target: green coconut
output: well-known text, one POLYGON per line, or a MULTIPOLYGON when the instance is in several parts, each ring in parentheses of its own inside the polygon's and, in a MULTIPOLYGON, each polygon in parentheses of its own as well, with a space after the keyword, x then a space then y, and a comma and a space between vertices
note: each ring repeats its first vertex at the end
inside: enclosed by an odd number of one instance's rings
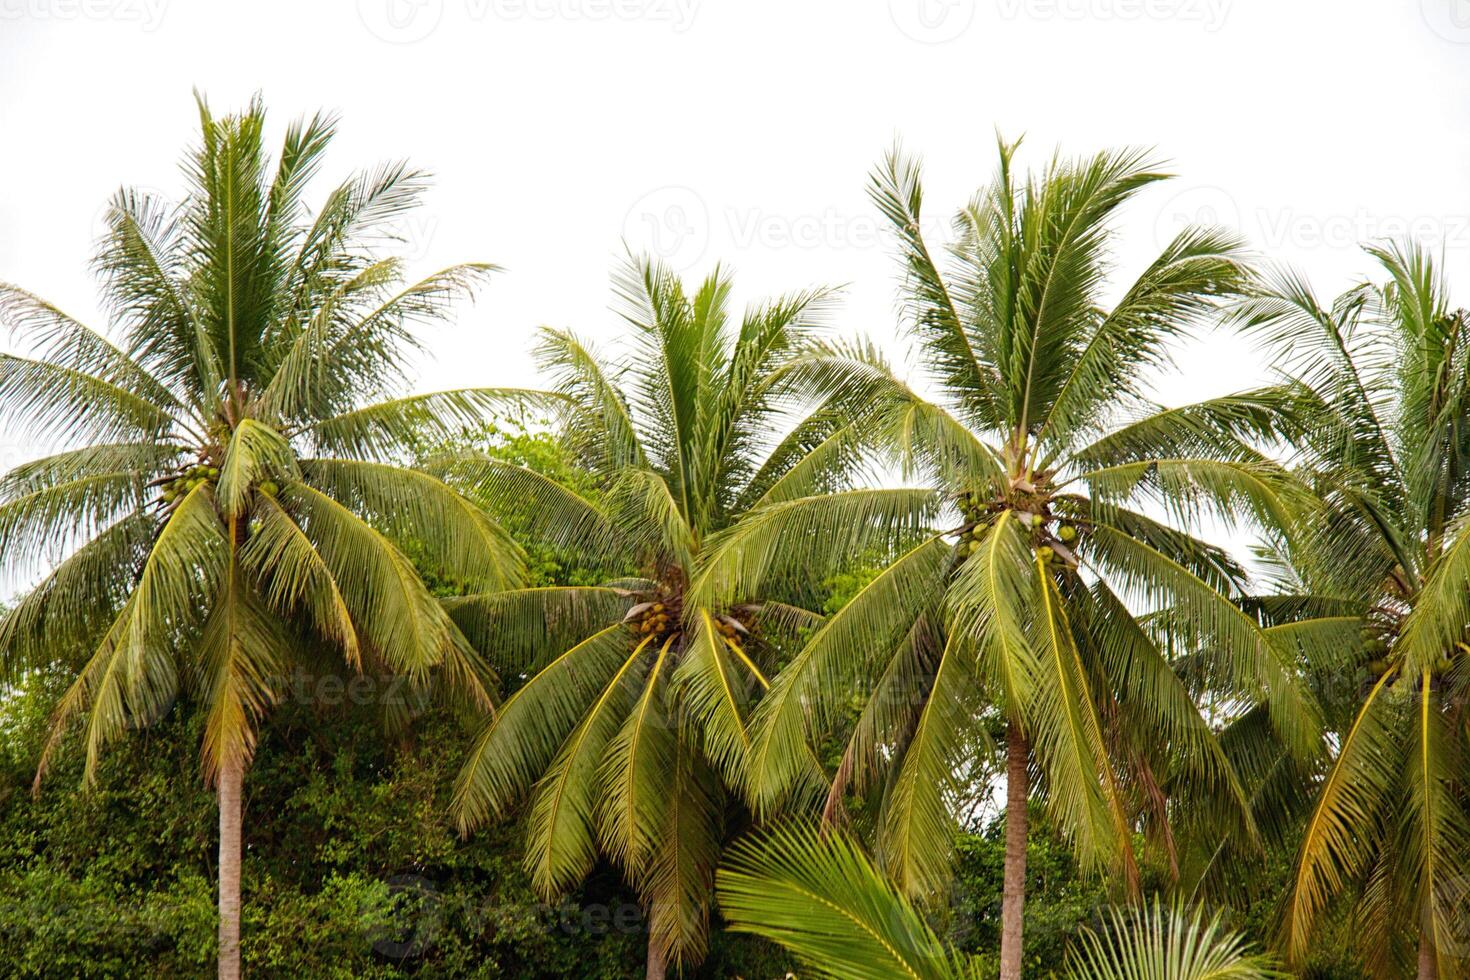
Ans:
POLYGON ((1078 536, 1078 532, 1076 528, 1070 525, 1062 525, 1058 531, 1058 537, 1064 542, 1069 543, 1075 541, 1078 536))

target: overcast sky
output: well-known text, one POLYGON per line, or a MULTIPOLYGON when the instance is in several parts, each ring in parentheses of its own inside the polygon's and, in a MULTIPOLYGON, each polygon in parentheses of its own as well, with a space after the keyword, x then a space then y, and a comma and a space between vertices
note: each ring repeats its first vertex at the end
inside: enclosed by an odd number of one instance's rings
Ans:
MULTIPOLYGON (((1135 270, 1187 219, 1234 224, 1264 253, 1300 265, 1324 294, 1342 289, 1370 270, 1357 241, 1409 231, 1445 246, 1451 277, 1461 276, 1470 257, 1470 83, 1470 0, 855 0, 823 3, 788 0, 265 0, 0 0, 0 274, 98 324, 87 263, 106 197, 122 183, 178 194, 177 158, 194 137, 193 86, 223 111, 262 91, 277 135, 290 118, 325 106, 343 117, 324 179, 388 158, 407 157, 436 174, 436 188, 411 226, 413 270, 426 272, 457 260, 490 260, 507 268, 453 329, 434 334, 421 387, 529 383, 528 335, 540 323, 613 336, 607 277, 625 242, 700 274, 718 259, 733 267, 742 298, 818 284, 848 284, 837 326, 892 342, 895 267, 863 190, 867 171, 896 137, 926 160, 930 216, 945 216, 992 174, 995 132, 1026 136, 1025 161, 1125 144, 1152 145, 1180 177, 1150 191, 1121 220, 1121 271, 1135 270)), ((1159 392, 1170 403, 1250 384, 1258 368, 1238 341, 1220 339, 1192 348, 1159 392)))

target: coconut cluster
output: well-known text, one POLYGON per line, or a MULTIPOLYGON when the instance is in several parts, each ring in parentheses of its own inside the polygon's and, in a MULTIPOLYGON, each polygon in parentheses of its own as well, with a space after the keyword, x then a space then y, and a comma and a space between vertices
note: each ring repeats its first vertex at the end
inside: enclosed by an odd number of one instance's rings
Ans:
MULTIPOLYGON (((162 482, 161 501, 166 506, 172 505, 196 488, 205 484, 214 484, 219 480, 220 469, 216 466, 201 463, 183 470, 172 479, 162 482)), ((266 479, 256 484, 256 489, 272 498, 279 493, 280 487, 274 480, 266 479)))
POLYGON ((957 500, 964 522, 956 548, 957 557, 962 560, 975 553, 979 547, 979 538, 994 509, 987 500, 978 493, 962 494, 957 500))
POLYGON ((715 620, 715 630, 735 649, 743 653, 742 637, 748 633, 747 628, 739 621, 729 616, 721 616, 715 620))
POLYGON ((664 602, 650 602, 641 612, 634 621, 634 629, 642 636, 661 635, 667 632, 670 621, 670 613, 664 602))
POLYGON ((1044 563, 1060 561, 1075 568, 1076 562, 1073 550, 1080 537, 1079 529, 1073 524, 1059 521, 1052 515, 1044 499, 1023 501, 1023 505, 1013 505, 1003 501, 988 501, 976 492, 958 496, 957 501, 964 523, 959 532, 956 553, 958 559, 963 560, 978 551, 983 530, 991 523, 994 513, 1011 508, 1029 532, 1030 541, 1037 557, 1044 563))
POLYGON ((164 485, 162 497, 164 504, 170 504, 205 483, 211 483, 218 479, 219 471, 218 467, 200 464, 183 471, 172 480, 164 485))
POLYGON ((1037 558, 1044 564, 1058 562, 1074 568, 1077 564, 1073 549, 1080 536, 1077 527, 1069 523, 1059 522, 1047 511, 1033 513, 1026 513, 1021 515, 1031 530, 1031 541, 1037 558))

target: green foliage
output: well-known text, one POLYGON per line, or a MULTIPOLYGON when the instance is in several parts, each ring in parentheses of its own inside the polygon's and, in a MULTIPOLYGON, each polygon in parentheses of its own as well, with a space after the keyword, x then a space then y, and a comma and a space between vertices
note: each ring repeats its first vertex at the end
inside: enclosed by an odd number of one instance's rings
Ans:
MULTIPOLYGON (((1100 877, 1086 875, 1079 867, 1075 855, 1060 837, 1043 826, 1033 827, 1027 845, 1027 888, 1023 937, 1026 974, 1041 976, 1064 965, 1067 947, 1082 925, 1091 922, 1110 899, 1108 889, 1100 877)), ((1004 852, 1004 822, 998 819, 983 834, 965 835, 957 840, 954 892, 946 930, 959 948, 976 956, 987 976, 998 973, 1004 852)))
MULTIPOLYGON (((594 501, 599 495, 594 475, 578 467, 565 442, 542 423, 519 414, 507 414, 473 427, 466 427, 448 439, 423 443, 415 452, 423 460, 473 454, 536 472, 594 501)), ((511 509, 501 515, 501 523, 525 548, 527 584, 531 588, 551 586, 594 586, 610 578, 633 574, 634 568, 607 569, 605 561, 584 551, 550 542, 533 534, 529 517, 511 509)), ((452 581, 420 562, 431 590, 440 596, 461 595, 471 591, 466 582, 452 581)), ((418 557, 419 548, 409 550, 418 557)))
MULTIPOLYGON (((840 833, 818 834, 794 824, 745 838, 733 846, 716 882, 720 900, 735 929, 775 940, 795 955, 805 974, 837 980, 979 980, 996 975, 990 956, 974 956, 945 939, 878 869, 852 838, 840 833)), ((1026 976, 1062 976, 1070 980, 1264 980, 1281 976, 1270 958, 1253 952, 1249 940, 1222 925, 1220 916, 1176 906, 1165 913, 1156 899, 1150 908, 1094 907, 1095 922, 1074 925, 1061 970, 1051 970, 1034 954, 1025 965, 1026 976)))
MULTIPOLYGON (((647 923, 635 897, 604 867, 574 894, 550 904, 536 897, 521 867, 521 830, 515 822, 462 840, 445 816, 464 733, 440 713, 425 716, 402 741, 384 746, 369 710, 287 705, 264 728, 260 753, 245 782, 243 961, 249 975, 308 977, 580 977, 617 980, 642 970, 647 923)), ((0 977, 55 978, 201 975, 214 969, 215 945, 213 798, 200 777, 196 747, 201 721, 184 702, 162 722, 108 755, 91 792, 75 793, 64 782, 80 777, 79 754, 65 751, 57 764, 58 781, 32 800, 29 790, 36 755, 45 738, 45 714, 58 680, 36 677, 0 706, 0 897, 0 977)), ((781 955, 759 942, 716 934, 706 968, 688 977, 781 976, 781 955)))

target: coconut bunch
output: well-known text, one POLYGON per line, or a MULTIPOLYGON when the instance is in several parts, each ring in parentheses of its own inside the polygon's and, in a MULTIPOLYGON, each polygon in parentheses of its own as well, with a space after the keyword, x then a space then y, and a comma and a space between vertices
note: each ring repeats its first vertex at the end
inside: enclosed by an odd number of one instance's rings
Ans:
POLYGON ((1074 548, 1081 535, 1076 525, 1057 519, 1051 510, 1048 498, 1040 493, 1021 500, 987 499, 975 491, 956 496, 955 501, 963 520, 956 545, 956 558, 962 561, 977 551, 985 528, 992 522, 995 514, 1007 509, 1012 510, 1029 530, 1032 547, 1039 558, 1046 564, 1059 560, 1070 567, 1078 566, 1074 548))
POLYGON ((677 632, 677 615, 679 603, 673 599, 660 599, 641 602, 632 606, 624 619, 639 637, 649 636, 662 637, 677 632), (670 622, 675 623, 675 630, 670 630, 670 622))
MULTIPOLYGON (((683 603, 680 597, 673 595, 663 595, 636 604, 630 608, 624 619, 637 637, 652 637, 661 642, 678 636, 682 631, 681 627, 683 603)), ((725 614, 713 617, 715 631, 732 647, 743 653, 742 638, 750 635, 750 629, 741 619, 733 615, 725 614)))
POLYGON ((218 467, 202 463, 181 470, 171 477, 161 481, 162 490, 160 494, 160 501, 165 506, 170 506, 191 491, 201 485, 217 481, 220 471, 218 467))
MULTIPOLYGON (((219 467, 204 462, 180 470, 175 474, 154 484, 161 487, 157 502, 160 507, 169 508, 173 506, 191 491, 202 485, 217 483, 220 475, 219 467)), ((257 490, 273 498, 279 493, 280 485, 272 479, 264 479, 256 484, 257 490)))

